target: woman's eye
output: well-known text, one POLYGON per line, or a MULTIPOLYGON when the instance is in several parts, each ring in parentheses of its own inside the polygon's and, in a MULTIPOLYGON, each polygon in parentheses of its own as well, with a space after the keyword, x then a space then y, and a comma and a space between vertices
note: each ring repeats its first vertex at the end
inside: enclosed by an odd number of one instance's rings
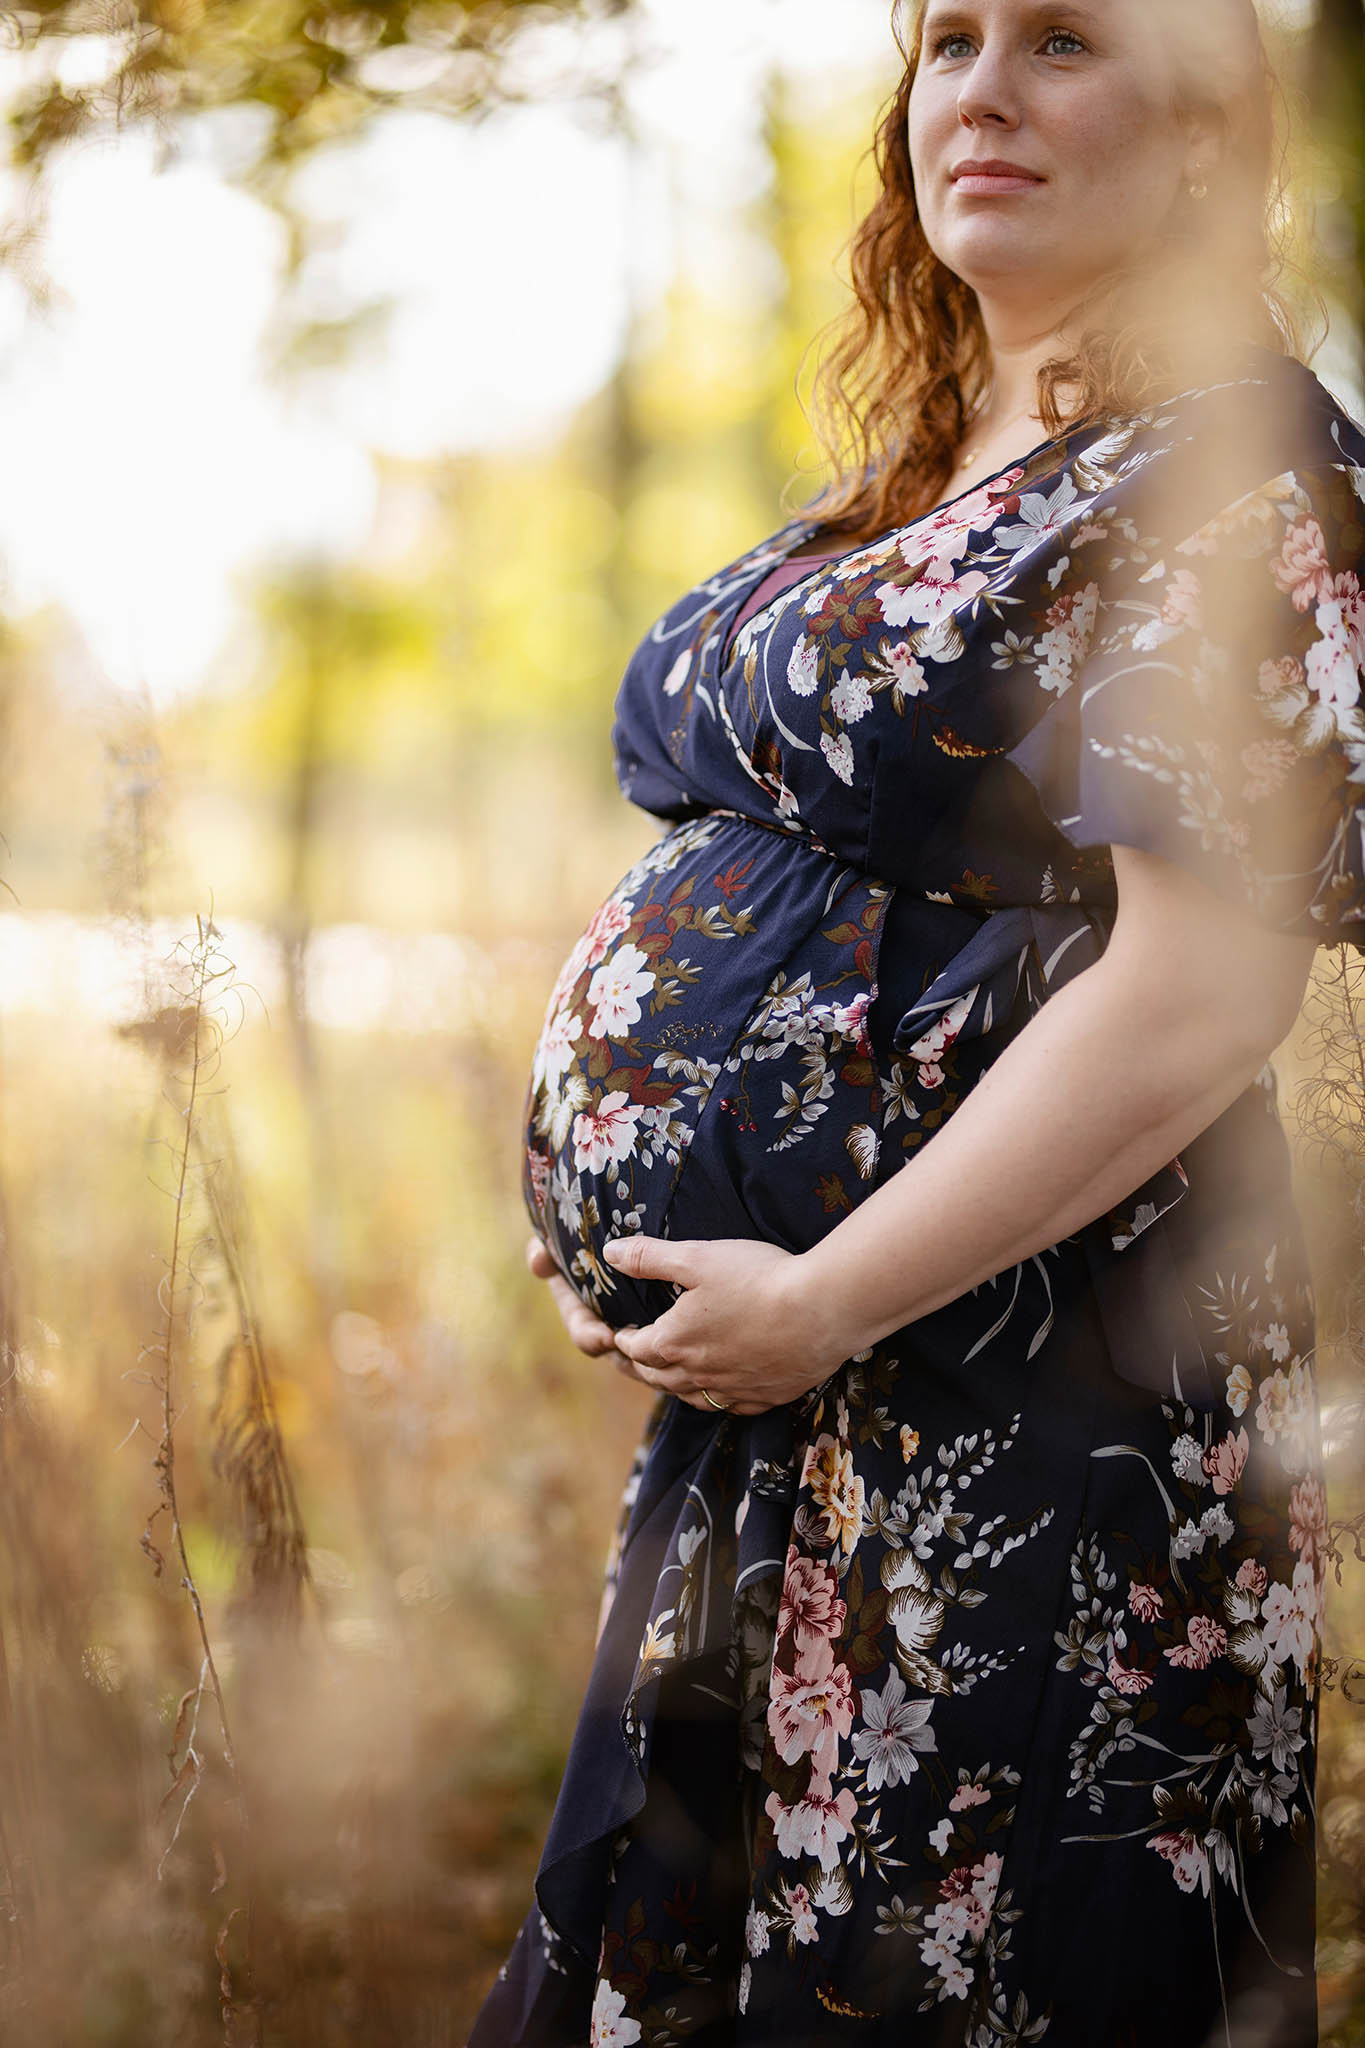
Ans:
POLYGON ((936 57, 943 57, 951 59, 971 50, 970 38, 960 32, 944 34, 935 41, 933 53, 936 57))
POLYGON ((1086 46, 1073 31, 1053 30, 1046 35, 1044 47, 1049 54, 1071 55, 1083 52, 1086 46), (1055 46, 1059 44, 1069 46, 1058 50, 1055 46))

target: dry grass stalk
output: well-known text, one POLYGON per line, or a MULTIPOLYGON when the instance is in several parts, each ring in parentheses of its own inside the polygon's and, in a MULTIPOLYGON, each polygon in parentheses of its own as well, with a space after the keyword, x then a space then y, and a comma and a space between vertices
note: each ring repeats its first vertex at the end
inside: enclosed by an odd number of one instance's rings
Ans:
MULTIPOLYGON (((158 1813, 176 1805, 174 1828, 157 1867, 159 1880, 204 1776, 204 1759, 198 1741, 199 1714, 206 1695, 212 1698, 220 1729, 223 1762, 236 1811, 245 1874, 246 1898, 221 1923, 216 1942, 225 2044, 258 2043, 264 2038, 254 1992, 250 1822, 245 1791, 201 1594, 189 1557, 176 1480, 177 1374, 188 1356, 200 1279, 196 1267, 190 1210, 201 1176, 196 1138, 202 1097, 216 1072, 224 1033, 221 1003, 233 983, 234 968, 219 949, 220 934, 210 919, 199 918, 196 939, 177 948, 174 982, 176 1028, 166 1034, 173 1062, 168 1095, 180 1118, 180 1134, 172 1148, 174 1221, 168 1265, 157 1292, 163 1320, 157 1338, 143 1350, 142 1358, 156 1361, 152 1376, 161 1398, 161 1434, 153 1461, 160 1498, 144 1529, 141 1543, 159 1578, 167 1560, 152 1538, 152 1527, 163 1514, 170 1520, 170 1543, 194 1617, 201 1655, 198 1680, 180 1700, 168 1756, 172 1780, 158 1813), (245 1920, 241 1994, 234 1987, 226 1950, 231 1927, 240 1913, 245 1920)), ((215 1842, 216 1892, 227 1883, 227 1870, 220 1846, 215 1842)))
POLYGON ((216 1360, 216 1393, 210 1417, 213 1470, 230 1485, 239 1507, 248 1570, 244 1601, 253 1614, 272 1624, 298 1624, 305 1594, 313 1591, 307 1556, 307 1540, 290 1466, 285 1452, 271 1370, 253 1300, 247 1211, 225 1123, 209 1159, 201 1122, 195 1132, 216 1253, 232 1308, 233 1327, 216 1360))

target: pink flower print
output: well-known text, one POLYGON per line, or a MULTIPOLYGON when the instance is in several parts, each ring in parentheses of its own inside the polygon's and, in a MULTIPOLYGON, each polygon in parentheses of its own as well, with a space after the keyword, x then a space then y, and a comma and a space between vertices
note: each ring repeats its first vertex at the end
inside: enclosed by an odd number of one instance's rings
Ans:
POLYGON ((595 1110, 576 1116, 573 1127, 575 1171, 600 1175, 609 1163, 622 1164, 630 1157, 637 1139, 642 1107, 631 1103, 624 1091, 615 1091, 604 1096, 595 1110))
POLYGON ((1289 1505, 1291 1524, 1289 1535, 1290 1547, 1302 1553, 1303 1562, 1317 1566, 1324 1561, 1327 1530, 1326 1500, 1321 1480, 1314 1474, 1294 1486, 1289 1505))
POLYGON ((1070 686, 1077 666, 1088 652, 1096 622, 1099 591, 1092 581, 1081 591, 1064 594, 1049 608, 1044 621, 1046 629, 1037 641, 1038 679, 1040 686, 1059 695, 1070 686))
POLYGON ((537 1213, 543 1215, 549 1186, 551 1170, 549 1159, 532 1147, 527 1147, 527 1166, 532 1195, 537 1213))
POLYGON ((1271 565, 1271 571, 1278 589, 1290 596, 1296 609, 1305 612, 1332 594, 1332 573, 1326 550, 1325 538, 1318 520, 1310 517, 1301 525, 1291 527, 1287 532, 1280 555, 1271 565))
POLYGON ((947 617, 988 586, 988 577, 976 570, 958 573, 957 564, 948 554, 926 562, 915 582, 902 589, 888 582, 876 590, 886 622, 896 628, 912 624, 931 625, 947 617))
POLYGON ((1204 1615, 1193 1615, 1187 1625, 1187 1643, 1166 1649, 1163 1654, 1174 1665, 1184 1668, 1199 1670, 1206 1669, 1213 1657, 1224 1654, 1227 1646, 1226 1631, 1221 1625, 1204 1615))
POLYGON ((1234 1437, 1230 1431, 1224 1439, 1204 1452, 1201 1463, 1204 1474, 1212 1480, 1213 1493, 1224 1497, 1236 1488, 1249 1453, 1249 1438, 1247 1430, 1243 1426, 1234 1437))
POLYGON ((1130 1611, 1136 1619, 1146 1622, 1153 1621, 1164 1612, 1164 1605, 1161 1594, 1152 1586, 1141 1582, 1133 1582, 1130 1587, 1127 1603, 1130 1611))
POLYGON ((1297 748, 1288 739, 1272 738, 1253 742, 1242 748, 1240 758, 1247 775, 1241 793, 1244 802, 1251 803, 1259 801, 1272 794, 1283 785, 1298 758, 1297 748))
POLYGON ((802 1945, 814 1942, 817 1937, 817 1924, 810 1895, 804 1884, 791 1887, 783 1886, 786 1902, 792 1918, 794 1939, 802 1945))
POLYGON ((1187 627, 1196 631, 1203 630, 1203 592, 1199 578, 1193 571, 1181 569, 1175 572, 1167 583, 1160 616, 1165 625, 1176 628, 1187 627))
POLYGON ((840 1861, 840 1845, 848 1836, 857 1811, 857 1802, 853 1793, 845 1788, 836 1795, 814 1788, 791 1808, 785 1806, 776 1792, 770 1793, 764 1809, 774 1825, 779 1855, 793 1861, 807 1855, 815 1856, 822 1870, 834 1869, 840 1861))
POLYGON ((1311 1565, 1301 1561, 1295 1566, 1292 1584, 1287 1586, 1280 1582, 1271 1583, 1262 1602, 1263 1640, 1268 1656, 1278 1663, 1292 1659, 1301 1673, 1305 1673, 1315 1648, 1315 1631, 1318 1614, 1318 1591, 1315 1573, 1311 1565))
POLYGON ((640 998, 651 993, 656 979, 648 964, 648 956, 634 944, 624 944, 595 970, 588 987, 587 1001, 594 1006, 594 1014, 588 1028, 588 1036, 596 1038, 622 1039, 641 1015, 640 998))
POLYGON ((866 1022, 872 998, 868 991, 862 991, 848 1006, 833 1006, 829 1012, 829 1028, 836 1035, 851 1041, 861 1053, 868 1054, 873 1050, 866 1022))
POLYGON ((828 1783, 836 1759, 839 1739, 848 1735, 853 1721, 854 1707, 850 1673, 844 1665, 834 1664, 826 1675, 810 1680, 800 1671, 774 1673, 767 1718, 769 1730, 782 1761, 792 1763, 809 1754, 817 1775, 828 1783))
POLYGON ((1210 1890, 1210 1875, 1207 1853, 1202 1843, 1189 1830, 1178 1833, 1161 1833, 1150 1838, 1147 1845, 1170 1863, 1175 1881, 1181 1890, 1188 1893, 1200 1888, 1206 1897, 1210 1890))
POLYGON ((1109 1658, 1107 1672, 1110 1681, 1120 1694, 1133 1695, 1146 1690, 1153 1682, 1151 1674, 1140 1669, 1127 1667, 1121 1664, 1115 1651, 1109 1658))
POLYGON ((1234 1582, 1238 1588, 1250 1592, 1259 1600, 1264 1594, 1267 1583, 1267 1574, 1265 1568, 1254 1559, 1248 1558, 1239 1566, 1234 1582))
POLYGON ((583 937, 586 955, 583 965, 597 966, 610 948, 628 929, 634 907, 633 900, 609 900, 594 915, 583 937))
POLYGON ((798 1648, 831 1641, 840 1634, 846 1615, 846 1604, 837 1594, 837 1578, 832 1569, 799 1553, 794 1545, 788 1551, 778 1615, 778 1636, 794 1635, 798 1648))
POLYGON ((966 496, 949 502, 928 517, 902 545, 902 553, 913 560, 915 546, 922 546, 925 532, 940 543, 937 552, 961 552, 971 531, 992 525, 1000 513, 1002 499, 1012 495, 1014 487, 1024 475, 1024 468, 1019 465, 966 496))
POLYGON ((916 695, 927 689, 927 678, 924 668, 906 643, 887 641, 882 643, 878 653, 891 678, 893 686, 903 697, 916 695))
POLYGON ((1263 662, 1258 671, 1258 691, 1262 696, 1272 698, 1303 688, 1306 679, 1303 665, 1294 656, 1286 656, 1263 662))
POLYGON ((991 1796, 989 1788, 973 1783, 959 1786, 950 1799, 949 1811, 963 1811, 984 1803, 988 1803, 991 1796))

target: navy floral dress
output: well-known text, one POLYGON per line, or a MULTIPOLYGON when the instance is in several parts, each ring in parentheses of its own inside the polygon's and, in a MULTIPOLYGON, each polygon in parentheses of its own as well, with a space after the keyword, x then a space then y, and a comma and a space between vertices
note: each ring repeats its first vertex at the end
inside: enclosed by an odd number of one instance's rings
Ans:
MULTIPOLYGON (((1270 1064, 1223 1115, 1115 1210, 853 1358, 801 1400, 746 1419, 659 1399, 625 1493, 595 1662, 525 1925, 474 2026, 471 2048, 802 2048, 809 2043, 1296 2048, 1314 2041, 1314 1763, 1326 1517, 1313 1360, 1314 1306, 1270 1064)), ((820 528, 803 517, 682 598, 642 641, 621 685, 614 741, 623 791, 671 826, 595 912, 552 991, 528 1097, 526 1196, 537 1226, 582 1298, 617 1327, 657 1316, 674 1292, 612 1273, 600 1249, 622 1231, 809 1247, 918 1152, 1041 1003, 1102 953, 1116 916, 1113 843, 1160 852, 1272 929, 1365 948, 1364 437, 1303 365, 1254 349, 1236 374, 1130 419, 1074 431, 925 517, 817 566, 734 629, 747 596, 820 528)))

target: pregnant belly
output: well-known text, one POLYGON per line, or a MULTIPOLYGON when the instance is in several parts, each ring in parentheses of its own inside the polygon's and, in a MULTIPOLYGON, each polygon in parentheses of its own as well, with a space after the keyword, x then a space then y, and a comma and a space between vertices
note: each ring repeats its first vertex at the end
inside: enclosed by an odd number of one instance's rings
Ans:
POLYGON ((558 975, 535 1054, 527 1104, 525 1195, 534 1224, 580 1297, 614 1327, 650 1320, 670 1304, 673 1288, 616 1275, 600 1256, 606 1240, 630 1232, 678 1238, 757 1237, 799 1252, 832 1228, 876 1181, 881 1093, 867 1026, 889 889, 806 842, 726 812, 672 830, 632 868, 598 909, 558 975))

